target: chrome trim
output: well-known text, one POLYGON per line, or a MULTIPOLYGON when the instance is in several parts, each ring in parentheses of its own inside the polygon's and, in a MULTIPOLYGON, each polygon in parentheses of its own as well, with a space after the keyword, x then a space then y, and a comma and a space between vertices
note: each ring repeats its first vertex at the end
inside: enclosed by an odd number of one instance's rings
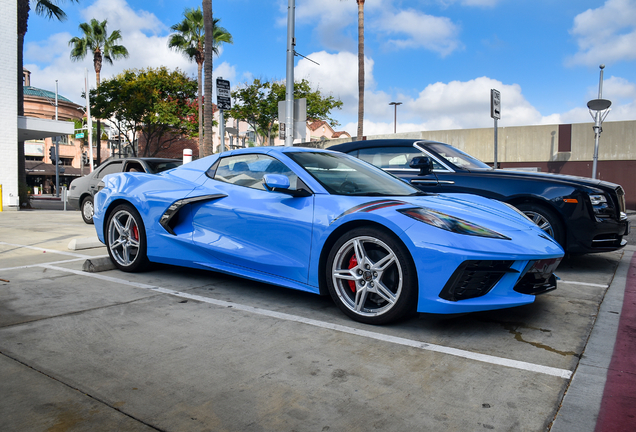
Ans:
POLYGON ((159 222, 162 227, 168 232, 173 235, 177 235, 175 233, 169 225, 171 220, 178 212, 184 206, 195 202, 208 201, 225 197, 228 195, 222 194, 211 194, 195 197, 187 198, 176 201, 171 205, 168 208, 161 217, 159 222))

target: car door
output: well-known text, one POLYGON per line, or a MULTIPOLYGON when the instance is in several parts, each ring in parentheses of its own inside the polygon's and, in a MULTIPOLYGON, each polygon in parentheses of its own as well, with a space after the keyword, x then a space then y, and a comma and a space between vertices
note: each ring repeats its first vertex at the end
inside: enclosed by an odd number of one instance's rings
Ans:
POLYGON ((262 154, 243 154, 221 158, 216 168, 204 182, 202 190, 213 188, 217 193, 221 192, 225 197, 197 205, 192 209, 193 233, 193 242, 204 249, 215 258, 229 264, 304 283, 307 282, 310 253, 314 202, 313 195, 308 197, 293 197, 284 193, 267 191, 262 183, 263 175, 270 173, 286 175, 290 180, 291 187, 295 188, 298 178, 289 168, 275 158, 262 154))
POLYGON ((104 177, 108 174, 118 173, 122 171, 123 167, 123 160, 115 160, 109 162, 98 168, 97 172, 91 179, 89 185, 89 191, 93 197, 100 189, 100 183, 104 177))

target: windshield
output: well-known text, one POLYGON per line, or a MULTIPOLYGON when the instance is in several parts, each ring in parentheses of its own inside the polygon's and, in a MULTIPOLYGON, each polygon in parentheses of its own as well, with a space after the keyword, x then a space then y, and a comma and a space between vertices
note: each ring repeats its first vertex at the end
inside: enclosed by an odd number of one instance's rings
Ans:
POLYGON ((352 157, 344 155, 318 152, 286 152, 288 156, 303 168, 331 194, 339 195, 374 196, 406 196, 420 194, 419 190, 385 172, 378 168, 352 157))
POLYGON ((482 170, 486 169, 490 170, 492 168, 478 159, 456 148, 446 144, 436 143, 428 143, 426 146, 441 156, 449 162, 458 167, 469 170, 474 169, 482 170))

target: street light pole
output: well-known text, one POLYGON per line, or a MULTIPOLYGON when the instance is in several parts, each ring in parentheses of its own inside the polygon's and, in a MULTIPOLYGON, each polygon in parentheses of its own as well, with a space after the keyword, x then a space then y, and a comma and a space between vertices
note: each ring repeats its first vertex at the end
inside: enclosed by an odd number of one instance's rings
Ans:
POLYGON ((609 113, 609 109, 611 105, 611 101, 602 98, 603 72, 605 65, 601 63, 600 68, 599 90, 598 97, 599 98, 589 101, 587 105, 591 115, 595 122, 593 129, 595 133, 595 143, 593 159, 593 169, 592 178, 597 179, 597 170, 598 154, 600 135, 602 131, 602 123, 609 113), (593 115, 592 111, 596 111, 593 115))
POLYGON ((394 106, 394 134, 396 134, 397 116, 397 106, 402 104, 402 102, 392 102, 388 104, 394 106))

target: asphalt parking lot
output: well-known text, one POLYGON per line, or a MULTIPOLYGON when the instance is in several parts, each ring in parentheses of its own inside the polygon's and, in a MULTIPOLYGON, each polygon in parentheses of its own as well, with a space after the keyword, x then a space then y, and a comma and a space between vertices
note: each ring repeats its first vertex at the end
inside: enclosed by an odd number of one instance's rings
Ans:
POLYGON ((69 242, 94 237, 94 227, 84 224, 78 212, 36 211, 0 212, 0 430, 139 431, 396 431, 453 430, 594 431, 604 403, 604 392, 626 292, 634 273, 634 241, 620 252, 566 258, 556 272, 561 279, 557 290, 537 298, 534 304, 513 309, 450 317, 423 315, 395 325, 376 328, 348 320, 329 299, 210 272, 163 266, 136 275, 112 270, 83 272, 87 259, 98 263, 106 254, 105 247, 69 250, 69 242))

